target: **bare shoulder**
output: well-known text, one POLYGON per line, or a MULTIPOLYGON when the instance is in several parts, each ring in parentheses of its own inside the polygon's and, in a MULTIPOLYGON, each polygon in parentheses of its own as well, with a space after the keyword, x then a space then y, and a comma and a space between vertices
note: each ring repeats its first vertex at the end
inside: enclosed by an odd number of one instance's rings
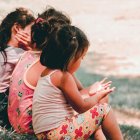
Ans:
POLYGON ((66 81, 70 79, 73 79, 73 77, 71 73, 67 72, 63 72, 63 75, 61 80, 64 81, 66 81))
POLYGON ((54 85, 60 88, 61 88, 68 83, 73 82, 73 78, 72 74, 71 74, 68 72, 64 72, 60 70, 56 71, 51 77, 51 80, 54 85))
POLYGON ((61 85, 63 85, 63 86, 67 84, 70 84, 71 82, 75 82, 73 77, 71 73, 67 72, 64 72, 62 77, 61 78, 61 85))
POLYGON ((51 80, 54 85, 58 87, 60 87, 61 82, 63 78, 63 74, 65 74, 60 70, 58 70, 51 75, 51 80))

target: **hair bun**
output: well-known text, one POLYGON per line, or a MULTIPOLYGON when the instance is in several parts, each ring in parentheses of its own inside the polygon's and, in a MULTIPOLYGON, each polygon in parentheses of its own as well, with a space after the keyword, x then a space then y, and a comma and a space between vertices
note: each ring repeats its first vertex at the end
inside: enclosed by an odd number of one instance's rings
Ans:
POLYGON ((50 25, 50 24, 45 20, 41 18, 37 18, 34 25, 32 27, 32 42, 34 43, 35 42, 39 48, 40 45, 41 47, 43 43, 44 45, 44 42, 46 42, 48 37, 50 33, 50 28, 51 30, 50 25))
POLYGON ((41 18, 37 18, 35 22, 36 23, 43 22, 45 20, 41 18))
POLYGON ((45 20, 41 18, 37 18, 37 21, 36 19, 34 26, 35 24, 36 29, 41 32, 46 32, 48 34, 50 30, 50 26, 49 22, 48 22, 45 20))

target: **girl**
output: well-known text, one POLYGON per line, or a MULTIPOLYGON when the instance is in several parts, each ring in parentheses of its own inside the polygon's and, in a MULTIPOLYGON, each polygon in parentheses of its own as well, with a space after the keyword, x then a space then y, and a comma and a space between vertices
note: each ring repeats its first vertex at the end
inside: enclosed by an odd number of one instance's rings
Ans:
MULTIPOLYGON (((79 139, 83 140, 86 139, 101 125, 105 134, 107 138, 114 140, 123 140, 122 135, 112 111, 108 104, 97 104, 99 100, 106 96, 114 90, 114 88, 106 88, 103 90, 98 91, 98 93, 93 96, 83 99, 81 93, 78 89, 72 74, 79 68, 81 61, 86 54, 89 44, 88 40, 85 34, 78 28, 74 26, 66 25, 51 30, 49 40, 43 43, 44 48, 41 55, 40 61, 42 65, 46 66, 46 69, 42 73, 34 93, 33 100, 33 127, 36 134, 39 140, 68 140, 79 139), (74 110, 79 114, 74 115, 74 110)), ((46 23, 48 27, 51 26, 46 23)))
POLYGON ((22 8, 19 8, 14 11, 8 14, 3 20, 0 26, 0 126, 5 126, 6 124, 6 128, 9 128, 10 126, 7 115, 7 99, 9 90, 9 86, 11 75, 12 72, 19 58, 24 51, 23 49, 19 48, 19 43, 16 39, 15 36, 17 33, 18 32, 24 30, 25 33, 26 31, 26 42, 30 41, 28 33, 30 32, 30 28, 34 20, 34 18, 32 14, 26 9, 22 8))
MULTIPOLYGON (((53 8, 48 8, 41 14, 39 16, 32 27, 31 40, 32 38, 32 51, 29 51, 25 52, 19 61, 12 74, 11 82, 10 86, 9 97, 8 114, 10 122, 16 132, 21 133, 33 133, 32 122, 32 99, 34 91, 35 88, 39 77, 42 72, 45 68, 45 67, 41 65, 39 60, 41 52, 43 48, 42 43, 47 41, 49 33, 48 27, 46 23, 47 21, 51 27, 51 28, 55 28, 55 26, 59 26, 63 24, 70 24, 71 22, 69 18, 61 12, 53 8), (46 29, 46 33, 42 34, 43 29, 46 29)), ((17 32, 16 37, 19 41, 24 43, 25 37, 23 32, 17 32)))

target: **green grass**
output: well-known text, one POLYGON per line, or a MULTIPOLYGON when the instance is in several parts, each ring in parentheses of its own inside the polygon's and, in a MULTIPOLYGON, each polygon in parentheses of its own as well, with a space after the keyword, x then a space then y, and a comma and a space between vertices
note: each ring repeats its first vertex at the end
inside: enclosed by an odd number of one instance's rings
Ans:
MULTIPOLYGON (((37 140, 35 136, 33 135, 23 134, 25 135, 18 134, 11 131, 3 130, 4 131, 0 131, 0 140, 37 140)), ((132 126, 122 125, 120 127, 123 134, 124 140, 139 140, 140 136, 140 129, 132 126)))
MULTIPOLYGON (((112 94, 110 96, 110 103, 113 107, 125 109, 133 109, 139 111, 140 111, 140 79, 138 78, 121 78, 113 77, 109 77, 107 78, 113 82, 112 85, 116 87, 116 91, 112 94)), ((101 75, 93 74, 88 73, 81 68, 77 73, 77 75, 78 79, 82 82, 84 86, 88 86, 97 81, 99 81, 105 77, 106 76, 101 75)))
POLYGON ((18 134, 10 130, 8 130, 2 129, 0 132, 0 140, 37 140, 37 139, 35 135, 24 134, 20 135, 22 134, 18 134))
MULTIPOLYGON (((111 76, 107 78, 109 79, 113 82, 112 85, 116 87, 116 91, 112 94, 110 96, 110 103, 112 107, 117 108, 120 110, 125 112, 125 110, 135 110, 132 112, 134 113, 134 111, 137 111, 138 114, 140 114, 140 79, 138 78, 119 78, 111 76)), ((101 75, 88 73, 83 69, 81 67, 76 74, 76 75, 81 82, 82 82, 85 87, 90 85, 94 83, 95 82, 102 80, 105 76, 101 75)), ((121 125, 120 127, 124 137, 124 140, 140 140, 140 128, 137 128, 133 126, 121 125)), ((134 114, 130 114, 133 115, 135 115, 134 114)))
POLYGON ((123 134, 124 140, 140 140, 140 129, 132 126, 122 125, 120 127, 123 134))

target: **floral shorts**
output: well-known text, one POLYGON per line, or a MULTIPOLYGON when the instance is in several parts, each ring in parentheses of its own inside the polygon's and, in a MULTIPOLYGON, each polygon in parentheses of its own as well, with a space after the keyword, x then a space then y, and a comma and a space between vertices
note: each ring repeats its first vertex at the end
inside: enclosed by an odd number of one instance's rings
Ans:
POLYGON ((106 116, 110 110, 110 106, 108 104, 104 103, 105 104, 98 104, 96 105, 86 112, 85 112, 82 114, 78 114, 74 116, 71 118, 66 118, 66 119, 59 127, 49 131, 40 133, 36 135, 38 139, 39 140, 87 140, 95 131, 102 123, 103 120, 106 116))

